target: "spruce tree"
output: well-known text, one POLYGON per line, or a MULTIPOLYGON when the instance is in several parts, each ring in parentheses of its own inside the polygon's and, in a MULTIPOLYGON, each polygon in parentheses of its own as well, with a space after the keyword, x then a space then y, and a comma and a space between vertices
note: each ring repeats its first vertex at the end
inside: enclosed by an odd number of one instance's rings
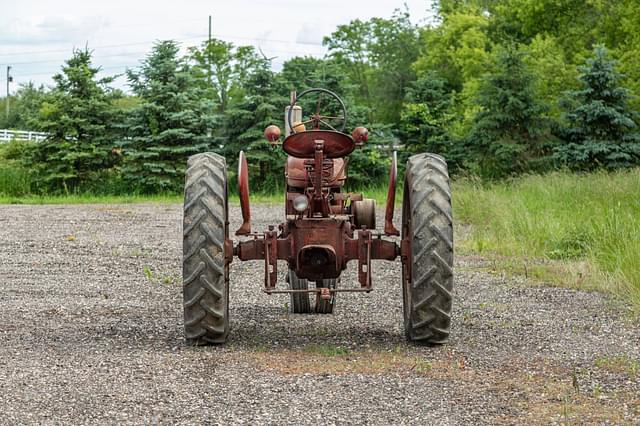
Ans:
POLYGON ((280 147, 272 148, 264 137, 264 130, 268 125, 275 124, 283 129, 284 108, 288 103, 287 96, 277 92, 274 73, 270 69, 269 63, 265 59, 261 66, 255 68, 247 78, 244 99, 228 110, 224 120, 224 134, 227 141, 224 145, 223 152, 229 164, 236 165, 240 149, 245 151, 251 170, 252 182, 258 188, 272 191, 278 189, 283 181, 283 167, 285 155, 280 147))
POLYGON ((62 68, 62 72, 57 74, 53 78, 56 85, 51 92, 46 95, 40 109, 39 128, 50 135, 44 142, 35 145, 31 157, 28 161, 37 174, 36 183, 43 189, 54 191, 63 189, 68 191, 99 177, 101 172, 111 168, 116 164, 118 157, 115 147, 114 111, 111 91, 107 85, 113 81, 113 77, 97 79, 100 68, 91 65, 91 51, 85 50, 74 50, 73 55, 62 68))
POLYGON ((407 89, 400 122, 401 137, 406 148, 412 152, 431 152, 446 156, 452 152, 452 141, 448 130, 454 117, 451 111, 452 103, 451 89, 449 91, 446 81, 431 73, 420 78, 407 89))
POLYGON ((637 114, 629 107, 628 102, 630 97, 629 90, 621 86, 622 75, 616 70, 616 62, 608 57, 607 50, 602 46, 596 46, 593 57, 587 60, 585 65, 579 67, 580 74, 579 78, 582 87, 578 90, 569 92, 567 98, 562 105, 566 110, 565 119, 567 126, 560 135, 566 143, 556 148, 554 156, 560 163, 574 169, 587 170, 602 168, 612 169, 631 166, 640 163, 640 137, 637 131, 637 114))
POLYGON ((534 96, 533 76, 523 63, 522 54, 513 45, 498 50, 494 71, 483 77, 477 101, 481 109, 476 116, 467 141, 468 152, 472 157, 476 172, 486 177, 500 177, 529 170, 531 160, 539 158, 544 150, 543 138, 548 132, 547 121, 544 116, 546 109, 534 96))
POLYGON ((215 118, 214 113, 215 105, 207 100, 201 84, 197 84, 194 75, 185 60, 178 56, 179 46, 173 41, 163 41, 157 43, 142 64, 138 71, 129 70, 127 74, 130 86, 134 94, 140 98, 140 104, 131 111, 126 126, 126 137, 122 143, 125 160, 123 171, 125 179, 131 182, 134 187, 145 192, 179 191, 182 187, 187 158, 191 155, 212 149, 211 133, 215 118))

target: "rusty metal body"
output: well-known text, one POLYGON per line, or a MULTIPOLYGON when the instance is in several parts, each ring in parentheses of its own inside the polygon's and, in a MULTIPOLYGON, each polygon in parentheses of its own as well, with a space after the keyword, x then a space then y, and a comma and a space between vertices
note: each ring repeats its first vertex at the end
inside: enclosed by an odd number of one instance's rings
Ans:
MULTIPOLYGON (((383 237, 400 235, 392 222, 393 217, 397 171, 395 153, 391 167, 384 228, 383 232, 375 231, 375 203, 364 203, 362 194, 341 192, 347 176, 348 155, 356 148, 363 145, 368 140, 368 131, 362 127, 356 128, 351 136, 335 130, 321 130, 319 126, 322 116, 316 111, 316 129, 299 132, 295 130, 298 125, 290 121, 282 147, 289 156, 285 169, 287 188, 285 200, 285 221, 276 227, 272 225, 263 233, 251 233, 248 176, 248 168, 245 156, 241 152, 238 171, 238 181, 243 223, 235 234, 248 237, 234 245, 230 239, 225 242, 226 262, 231 263, 236 256, 240 261, 259 260, 264 262, 264 291, 269 294, 276 293, 312 292, 322 293, 322 298, 328 298, 330 293, 345 291, 361 291, 368 292, 372 290, 372 273, 371 262, 376 259, 392 261, 402 255, 401 244, 383 237), (305 290, 277 289, 277 260, 284 260, 299 278, 315 281, 338 278, 349 262, 357 261, 359 286, 346 288, 316 288, 305 290), (362 217, 374 218, 366 221, 362 217)), ((279 129, 269 126, 264 134, 272 145, 278 145, 279 129)))

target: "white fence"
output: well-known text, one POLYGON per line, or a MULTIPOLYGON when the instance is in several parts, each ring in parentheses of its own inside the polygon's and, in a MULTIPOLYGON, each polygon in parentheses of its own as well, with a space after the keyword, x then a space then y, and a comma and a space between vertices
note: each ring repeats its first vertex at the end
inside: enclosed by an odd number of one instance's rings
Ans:
POLYGON ((43 132, 25 131, 4 129, 0 129, 0 143, 4 143, 8 142, 12 140, 33 141, 39 142, 45 139, 49 135, 43 132))

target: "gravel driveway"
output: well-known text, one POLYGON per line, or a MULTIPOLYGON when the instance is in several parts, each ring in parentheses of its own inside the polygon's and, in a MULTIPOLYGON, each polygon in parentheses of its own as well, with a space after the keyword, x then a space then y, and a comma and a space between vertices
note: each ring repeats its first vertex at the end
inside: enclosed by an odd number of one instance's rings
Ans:
MULTIPOLYGON (((457 257, 455 310, 451 344, 439 347, 420 347, 404 343, 399 262, 374 262, 374 292, 368 295, 340 293, 334 316, 288 315, 288 295, 267 296, 261 292, 263 264, 233 262, 231 280, 231 312, 232 330, 226 347, 185 347, 182 337, 181 284, 181 205, 148 205, 0 206, 0 424, 58 423, 167 424, 180 423, 307 424, 578 424, 587 423, 640 424, 640 325, 625 305, 601 294, 533 285, 522 280, 489 273, 482 258, 457 257)), ((281 220, 281 206, 253 206, 254 230, 281 220)), ((356 285, 354 267, 343 276, 343 285, 356 285)), ((238 226, 239 208, 232 207, 232 230, 238 226)))

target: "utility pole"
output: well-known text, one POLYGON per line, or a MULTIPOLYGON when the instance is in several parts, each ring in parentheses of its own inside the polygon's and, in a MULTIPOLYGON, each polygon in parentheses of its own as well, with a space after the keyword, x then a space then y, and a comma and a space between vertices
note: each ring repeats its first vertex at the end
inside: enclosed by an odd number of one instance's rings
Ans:
POLYGON ((6 120, 8 121, 9 118, 10 108, 9 92, 10 84, 13 80, 12 76, 10 74, 11 66, 7 66, 6 87, 6 93, 5 108, 6 120))
POLYGON ((212 74, 211 55, 210 51, 211 53, 212 29, 212 17, 213 16, 209 15, 209 19, 208 24, 209 22, 208 31, 208 41, 206 50, 207 52, 207 60, 208 76, 209 84, 212 85, 212 74))

